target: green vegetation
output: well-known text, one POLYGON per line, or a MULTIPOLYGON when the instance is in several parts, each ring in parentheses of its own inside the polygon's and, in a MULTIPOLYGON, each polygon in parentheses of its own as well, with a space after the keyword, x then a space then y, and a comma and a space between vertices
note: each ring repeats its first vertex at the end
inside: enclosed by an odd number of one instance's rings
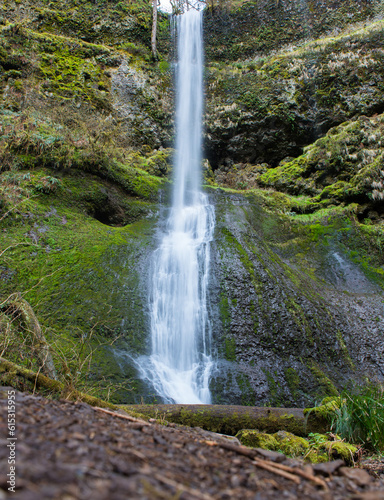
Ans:
POLYGON ((333 436, 333 439, 327 435, 316 433, 309 433, 307 438, 300 437, 286 431, 279 431, 273 434, 264 433, 257 430, 244 429, 238 432, 236 436, 243 445, 251 447, 258 447, 282 453, 291 458, 300 458, 312 463, 319 463, 337 459, 343 459, 347 465, 353 465, 358 459, 358 448, 351 444, 345 442, 338 436, 333 436))
POLYGON ((332 428, 338 434, 349 441, 360 443, 366 447, 371 448, 379 452, 384 452, 384 391, 382 386, 369 386, 359 389, 355 393, 347 392, 343 392, 340 397, 340 402, 334 410, 332 417, 332 428))
POLYGON ((231 22, 220 22, 220 17, 224 15, 219 8, 207 13, 205 25, 209 59, 224 62, 242 60, 272 51, 291 43, 304 43, 309 37, 317 38, 337 27, 339 29, 346 28, 349 24, 364 21, 377 15, 382 8, 381 2, 377 0, 369 3, 359 0, 341 0, 338 4, 338 8, 334 9, 331 0, 319 4, 315 2, 299 3, 289 3, 288 9, 284 1, 269 0, 260 7, 260 2, 254 0, 245 2, 241 0, 220 0, 214 4, 219 3, 222 9, 229 11, 231 16, 231 22))

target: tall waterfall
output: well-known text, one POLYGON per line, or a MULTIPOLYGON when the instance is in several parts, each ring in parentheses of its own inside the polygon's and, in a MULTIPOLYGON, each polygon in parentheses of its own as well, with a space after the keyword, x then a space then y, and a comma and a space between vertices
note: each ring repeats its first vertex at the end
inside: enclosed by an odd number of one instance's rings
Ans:
POLYGON ((208 203, 207 196, 201 192, 201 152, 203 89, 202 14, 193 9, 178 17, 177 25, 178 41, 176 128, 177 135, 172 204, 161 244, 154 254, 150 304, 152 349, 149 366, 143 369, 144 376, 151 381, 157 393, 168 403, 210 403, 209 379, 213 364, 211 356, 211 334, 207 308, 207 294, 210 257, 210 243, 213 237, 215 219, 213 206, 208 203))

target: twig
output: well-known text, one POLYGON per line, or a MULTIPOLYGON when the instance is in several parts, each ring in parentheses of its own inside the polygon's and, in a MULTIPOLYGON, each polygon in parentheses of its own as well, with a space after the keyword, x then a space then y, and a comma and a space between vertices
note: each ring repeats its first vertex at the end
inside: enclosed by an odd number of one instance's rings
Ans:
POLYGON ((94 409, 110 415, 116 417, 117 417, 128 420, 132 422, 136 422, 146 426, 150 426, 151 424, 143 420, 139 419, 136 418, 129 415, 125 415, 98 407, 93 407, 94 409))
POLYGON ((267 463, 266 461, 258 460, 251 462, 258 467, 264 469, 277 475, 281 476, 294 482, 299 485, 301 481, 300 479, 296 474, 292 474, 285 471, 279 469, 274 466, 277 464, 271 463, 273 462, 267 463))
POLYGON ((290 473, 298 475, 306 479, 311 481, 315 484, 323 487, 326 489, 328 488, 327 484, 321 479, 317 477, 302 470, 302 469, 290 467, 282 464, 277 463, 273 463, 273 467, 277 468, 290 473))
MULTIPOLYGON (((219 446, 227 450, 232 451, 250 458, 253 459, 257 456, 257 452, 248 448, 244 446, 233 445, 233 444, 221 442, 214 442, 219 446)), ((206 444, 212 445, 213 441, 207 441, 206 444)))
POLYGON ((0 252, 0 258, 2 257, 4 253, 11 249, 13 249, 19 246, 33 246, 37 247, 39 246, 33 243, 27 242, 21 242, 13 245, 11 245, 9 246, 0 252))
MULTIPOLYGON (((266 461, 261 459, 257 459, 252 463, 257 464, 265 464, 270 468, 266 469, 275 472, 277 468, 279 470, 287 473, 291 476, 295 475, 300 476, 306 479, 311 481, 315 484, 324 488, 327 489, 327 484, 322 480, 298 468, 294 468, 281 464, 273 462, 266 461)), ((206 444, 212 446, 216 445, 228 450, 233 451, 237 453, 253 459, 257 456, 257 452, 245 447, 238 446, 228 443, 222 443, 211 441, 206 441, 206 444)), ((293 480, 292 477, 289 478, 293 480)))
POLYGON ((160 482, 172 487, 179 491, 180 493, 184 492, 188 493, 193 496, 198 498, 200 500, 214 500, 214 497, 203 492, 189 487, 159 474, 153 473, 151 471, 151 476, 160 482))

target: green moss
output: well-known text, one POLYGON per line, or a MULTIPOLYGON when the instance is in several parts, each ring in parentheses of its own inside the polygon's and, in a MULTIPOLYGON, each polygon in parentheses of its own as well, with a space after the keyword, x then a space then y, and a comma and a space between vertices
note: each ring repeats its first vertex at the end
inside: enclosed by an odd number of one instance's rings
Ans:
POLYGON ((243 445, 251 447, 258 447, 283 453, 289 457, 300 457, 311 463, 319 463, 339 459, 344 460, 347 465, 353 465, 356 457, 357 449, 354 445, 340 441, 329 441, 328 436, 319 434, 310 434, 307 439, 295 435, 286 431, 279 431, 273 434, 273 435, 255 430, 244 429, 235 434, 243 445))
MULTIPOLYGON (((116 185, 92 175, 76 172, 58 173, 61 183, 51 182, 54 177, 47 175, 50 170, 36 169, 32 171, 13 172, 1 178, 0 193, 8 201, 17 195, 22 203, 2 221, 2 249, 11 246, 2 263, 9 272, 9 278, 2 290, 2 298, 16 291, 21 292, 34 308, 49 342, 53 347, 55 361, 59 371, 78 370, 76 366, 89 357, 86 372, 80 372, 81 384, 100 395, 106 395, 109 391, 101 381, 106 376, 118 391, 115 402, 132 399, 131 390, 139 383, 134 380, 135 370, 128 366, 122 369, 109 345, 121 336, 115 346, 130 352, 144 352, 146 328, 143 299, 139 290, 140 276, 138 262, 150 248, 155 219, 146 218, 155 208, 150 202, 129 196, 116 185), (111 225, 104 224, 93 217, 105 218, 111 225)), ((139 174, 146 178, 149 174, 139 174)))
POLYGON ((280 451, 286 455, 292 457, 302 456, 306 453, 310 446, 307 440, 301 437, 295 435, 291 433, 284 431, 279 431, 272 436, 277 440, 278 446, 276 449, 280 451))
POLYGON ((319 386, 319 396, 323 397, 328 396, 338 396, 338 391, 333 383, 329 377, 321 370, 319 366, 316 362, 312 360, 313 361, 309 361, 308 365, 319 386))
POLYGON ((321 419, 323 419, 330 424, 333 418, 336 409, 340 408, 341 402, 340 398, 336 398, 332 396, 323 399, 322 404, 313 408, 308 408, 304 409, 304 415, 308 415, 308 416, 312 414, 321 419))
POLYGON ((337 329, 336 335, 341 349, 343 353, 344 358, 352 369, 356 368, 352 360, 347 347, 345 343, 344 339, 340 331, 338 330, 337 329))
POLYGON ((243 429, 236 434, 236 436, 243 445, 250 447, 257 448, 261 448, 269 450, 275 450, 279 449, 279 444, 275 437, 272 435, 254 430, 247 429, 243 429))
POLYGON ((306 454, 305 456, 305 460, 311 463, 324 463, 329 461, 329 457, 327 453, 325 452, 319 452, 319 450, 315 449, 310 449, 306 454))
POLYGON ((287 367, 284 371, 286 381, 289 388, 293 397, 296 398, 297 392, 299 388, 300 384, 300 379, 299 375, 295 369, 291 367, 287 367))
POLYGON ((342 459, 347 465, 352 466, 354 465, 354 460, 356 457, 358 451, 357 447, 351 444, 341 441, 326 441, 322 446, 322 447, 328 455, 328 459, 331 460, 342 459))
POLYGON ((267 379, 269 390, 269 398, 271 404, 277 406, 283 406, 283 397, 279 380, 275 380, 275 378, 272 374, 272 373, 265 369, 263 369, 263 371, 267 379))
POLYGON ((236 361, 236 341, 235 339, 230 337, 226 337, 224 341, 225 345, 225 349, 224 354, 225 358, 229 361, 236 361))
POLYGON ((243 374, 241 374, 236 377, 236 381, 240 390, 241 390, 241 402, 243 406, 253 406, 255 397, 253 388, 252 387, 249 379, 247 375, 243 374))

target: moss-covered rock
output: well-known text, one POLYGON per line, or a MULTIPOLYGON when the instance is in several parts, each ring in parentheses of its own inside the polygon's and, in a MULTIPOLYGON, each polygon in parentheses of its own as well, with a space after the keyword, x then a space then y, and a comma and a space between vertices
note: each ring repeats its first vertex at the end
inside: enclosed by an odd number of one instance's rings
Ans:
POLYGON ((384 121, 383 114, 370 118, 362 117, 357 120, 346 122, 339 126, 331 129, 325 136, 306 148, 303 155, 295 159, 282 162, 278 167, 266 170, 257 178, 260 185, 273 187, 286 192, 298 195, 306 194, 311 196, 314 203, 318 203, 324 206, 332 204, 351 203, 355 202, 361 205, 359 217, 363 220, 371 211, 371 218, 377 222, 382 214, 382 199, 384 195, 384 177, 381 171, 383 152, 383 146, 380 140, 384 121))
POLYGON ((327 441, 320 448, 319 452, 321 455, 321 450, 325 450, 330 460, 342 459, 348 465, 353 465, 355 461, 357 454, 358 448, 352 444, 341 441, 327 441))
POLYGON ((327 396, 336 396, 341 388, 352 380, 357 380, 367 368, 366 364, 357 370, 358 361, 347 343, 354 337, 361 349, 360 336, 375 337, 377 322, 373 316, 367 315, 363 322, 353 314, 353 330, 349 326, 349 308, 360 293, 365 307, 372 303, 373 311, 380 302, 382 281, 380 250, 368 250, 368 244, 360 224, 348 210, 332 208, 316 214, 300 215, 298 206, 307 202, 307 198, 297 198, 272 191, 250 190, 245 197, 241 194, 220 190, 211 195, 216 202, 216 216, 215 253, 212 264, 219 292, 215 300, 220 306, 214 328, 220 358, 219 371, 213 375, 212 392, 220 403, 244 404, 243 393, 247 395, 246 404, 258 406, 268 404, 274 406, 301 405, 308 406, 309 401, 318 401, 327 396), (248 383, 246 388, 239 385, 240 376, 246 377, 248 383), (364 267, 359 265, 355 256, 365 262, 364 267), (372 318, 367 329, 367 317, 372 318), (329 285, 334 287, 331 295, 329 285))
POLYGON ((331 396, 324 399, 320 405, 312 408, 308 408, 304 409, 304 414, 307 415, 314 414, 320 417, 325 419, 332 420, 333 415, 335 411, 340 407, 342 401, 341 398, 335 398, 331 396))
POLYGON ((273 435, 265 433, 250 429, 243 429, 236 434, 236 436, 243 445, 250 447, 267 449, 268 450, 277 450, 279 447, 279 443, 273 435))
POLYGON ((273 435, 273 436, 279 444, 277 449, 286 455, 291 457, 302 456, 306 453, 310 446, 307 440, 301 437, 295 435, 291 433, 284 431, 279 431, 273 435))
POLYGON ((250 429, 244 429, 235 434, 243 445, 256 448, 258 447, 274 451, 279 451, 290 457, 302 458, 311 463, 319 463, 339 459, 344 460, 347 465, 353 465, 357 452, 356 446, 339 440, 334 441, 330 441, 328 436, 319 434, 310 434, 307 439, 285 431, 279 431, 274 434, 270 434, 250 429))

